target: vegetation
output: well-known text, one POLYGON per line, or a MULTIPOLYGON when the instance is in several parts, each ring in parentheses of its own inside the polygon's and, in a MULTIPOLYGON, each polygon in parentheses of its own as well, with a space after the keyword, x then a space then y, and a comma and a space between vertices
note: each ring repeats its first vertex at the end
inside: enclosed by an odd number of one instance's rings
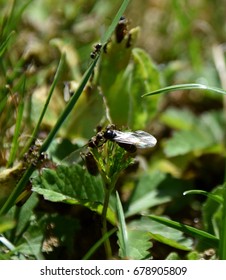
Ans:
POLYGON ((85 1, 48 1, 0 1, 1 12, 0 33, 0 197, 0 259, 175 259, 226 259, 226 170, 225 166, 226 112, 226 70, 224 49, 225 17, 222 9, 223 1, 129 1, 85 1), (116 129, 123 131, 147 131, 157 139, 157 144, 152 148, 134 150, 134 145, 125 147, 106 138, 106 128, 116 129))

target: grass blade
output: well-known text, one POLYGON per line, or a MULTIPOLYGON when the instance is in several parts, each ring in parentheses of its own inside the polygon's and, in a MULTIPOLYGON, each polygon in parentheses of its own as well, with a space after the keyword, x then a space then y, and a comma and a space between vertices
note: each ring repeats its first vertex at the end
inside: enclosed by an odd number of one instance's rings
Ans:
POLYGON ((62 55, 60 59, 52 85, 51 85, 49 93, 46 101, 40 116, 38 121, 32 134, 27 144, 21 153, 21 156, 25 155, 24 154, 28 149, 29 148, 36 137, 38 133, 41 123, 46 112, 51 98, 57 83, 59 79, 64 65, 65 59, 65 54, 62 54, 62 55))
POLYGON ((101 41, 102 44, 103 42, 103 44, 107 42, 110 38, 115 29, 115 28, 117 25, 121 16, 122 16, 128 5, 130 1, 131 0, 124 0, 116 15, 113 20, 111 24, 108 28, 101 41))
MULTIPOLYGON (((31 164, 21 178, 16 186, 3 206, 0 210, 0 215, 2 214, 6 214, 9 209, 13 206, 17 198, 20 194, 29 180, 30 177, 35 169, 35 166, 31 164)), ((46 111, 51 97, 54 89, 58 80, 59 80, 59 76, 63 66, 64 58, 65 60, 64 55, 63 55, 60 60, 50 91, 46 102, 42 112, 40 116, 39 120, 29 141, 25 148, 23 150, 21 154, 21 156, 23 155, 26 150, 31 144, 37 133, 40 126, 42 120, 46 111)), ((43 150, 41 151, 40 149, 40 155, 43 150)))
POLYGON ((97 250, 112 234, 116 232, 116 228, 114 228, 112 229, 99 239, 89 250, 84 256, 82 259, 83 260, 87 260, 91 258, 91 257, 97 250))
MULTIPOLYGON (((94 68, 99 57, 98 55, 97 57, 90 66, 85 74, 79 87, 76 92, 73 96, 65 109, 59 118, 57 122, 51 131, 41 147, 39 151, 39 153, 45 152, 56 134, 66 118, 69 114, 73 108, 78 99, 82 92, 88 80, 91 75, 94 68)), ((23 175, 22 177, 13 191, 6 202, 0 210, 0 215, 5 214, 7 213, 9 209, 13 206, 17 198, 23 190, 29 179, 35 169, 35 166, 31 164, 23 175)))
MULTIPOLYGON (((40 154, 46 151, 58 131, 74 107, 78 99, 82 93, 84 88, 92 74, 95 66, 99 58, 100 54, 97 54, 96 58, 93 61, 83 76, 82 80, 77 90, 68 103, 65 109, 60 116, 57 121, 55 125, 50 132, 48 136, 42 145, 39 151, 40 154)), ((6 202, 0 210, 0 214, 4 214, 12 207, 18 196, 22 191, 29 179, 35 168, 33 165, 30 165, 18 183, 16 187, 6 202)), ((114 19, 112 23, 109 27, 104 37, 103 38, 103 42, 107 42, 111 35, 119 20, 121 16, 125 10, 130 0, 124 0, 114 19)), ((35 128, 35 130, 33 134, 37 133, 35 128)), ((42 119, 42 114, 39 118, 42 119)), ((44 108, 43 112, 46 109, 44 108)))
POLYGON ((6 238, 4 236, 0 236, 0 245, 1 243, 10 250, 12 251, 15 250, 15 246, 6 238))
POLYGON ((223 203, 223 198, 221 196, 217 195, 215 195, 206 191, 200 190, 189 190, 191 191, 187 191, 182 194, 184 195, 195 194, 199 194, 204 195, 208 197, 221 204, 223 203))
POLYGON ((121 254, 121 258, 125 259, 129 255, 128 252, 128 235, 126 225, 125 218, 123 210, 120 199, 117 191, 116 194, 116 204, 117 214, 119 222, 119 239, 121 254))
POLYGON ((218 248, 219 243, 219 239, 213 235, 201 230, 195 228, 187 225, 182 224, 178 222, 173 221, 165 218, 156 216, 155 215, 154 215, 147 216, 153 220, 170 227, 181 231, 192 236, 197 238, 202 239, 212 246, 216 248, 218 248))
POLYGON ((18 148, 19 143, 18 139, 20 134, 20 130, 22 122, 23 113, 24 109, 24 105, 25 87, 26 79, 24 76, 22 82, 22 86, 20 102, 18 109, 18 112, 16 122, 14 134, 11 148, 9 158, 7 165, 7 167, 13 166, 12 165, 16 157, 16 155, 18 148))
POLYGON ((11 38, 12 37, 15 35, 15 31, 12 31, 2 43, 0 46, 0 57, 2 57, 4 53, 7 48, 11 38))
POLYGON ((163 93, 167 93, 172 91, 183 90, 189 90, 193 89, 204 90, 212 91, 218 93, 226 95, 226 91, 222 89, 216 87, 212 87, 200 84, 182 84, 178 85, 175 85, 163 88, 147 93, 141 96, 144 97, 163 93))
POLYGON ((16 28, 18 23, 21 19, 21 17, 23 13, 27 7, 32 1, 33 0, 29 0, 21 5, 18 0, 13 0, 11 6, 10 10, 7 17, 5 18, 4 19, 2 26, 3 26, 1 35, 3 39, 6 35, 7 37, 9 33, 16 28))

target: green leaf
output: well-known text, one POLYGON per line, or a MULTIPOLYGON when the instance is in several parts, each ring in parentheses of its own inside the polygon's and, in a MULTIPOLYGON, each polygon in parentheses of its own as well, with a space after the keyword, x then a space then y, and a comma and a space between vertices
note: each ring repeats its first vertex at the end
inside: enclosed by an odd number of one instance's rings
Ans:
POLYGON ((32 224, 26 232, 25 232, 20 240, 19 244, 16 245, 18 246, 15 246, 14 252, 22 254, 26 256, 30 255, 30 258, 41 259, 43 259, 43 256, 41 252, 42 250, 43 237, 43 233, 39 226, 35 224, 32 224))
POLYGON ((183 188, 186 184, 182 181, 176 179, 164 173, 157 171, 150 173, 142 175, 136 185, 127 205, 125 206, 126 212, 126 217, 136 214, 140 213, 141 211, 146 210, 150 208, 170 201, 173 197, 178 196, 178 191, 183 191, 183 188))
POLYGON ((178 253, 174 252, 172 252, 167 256, 166 260, 181 260, 181 259, 178 253))
POLYGON ((190 111, 186 109, 182 109, 170 108, 166 110, 165 110, 161 116, 160 118, 163 123, 170 127, 174 129, 181 130, 191 130, 191 129, 194 124, 196 120, 196 116, 190 111))
POLYGON ((131 74, 129 87, 130 101, 130 117, 129 122, 130 126, 134 129, 138 129, 145 126, 155 115, 158 107, 159 97, 155 97, 150 100, 146 100, 141 97, 142 92, 153 90, 159 88, 161 83, 160 72, 150 57, 148 53, 143 50, 135 47, 132 51, 133 64, 131 74))
MULTIPOLYGON (((148 234, 148 233, 140 231, 141 230, 134 230, 128 229, 128 245, 127 243, 128 249, 128 253, 127 257, 128 259, 137 260, 144 260, 150 258, 150 252, 149 250, 152 246, 152 242, 150 241, 150 237, 148 234)), ((119 254, 121 258, 121 251, 119 251, 119 254)))
POLYGON ((151 221, 148 217, 142 217, 141 219, 130 223, 129 228, 131 229, 138 230, 145 232, 154 239, 160 242, 178 249, 187 251, 192 249, 192 240, 189 238, 185 237, 181 231, 171 228, 165 226, 155 221, 151 221))
POLYGON ((213 138, 216 144, 217 143, 223 143, 225 135, 225 129, 224 129, 226 124, 225 115, 223 111, 221 110, 211 110, 211 111, 203 113, 200 117, 199 120, 198 125, 207 131, 209 131, 209 133, 213 138))
POLYGON ((117 123, 119 125, 123 125, 128 124, 128 120, 130 107, 130 94, 128 91, 129 86, 131 69, 129 64, 133 48, 136 41, 139 30, 138 28, 134 28, 126 35, 119 44, 113 36, 112 39, 107 45, 107 51, 102 53, 101 60, 101 64, 99 76, 99 82, 102 90, 106 97, 108 106, 110 110, 112 121, 113 123, 117 123), (129 35, 131 35, 133 39, 130 47, 127 46, 129 35), (118 113, 120 110, 120 116, 118 113))
POLYGON ((44 170, 42 175, 37 178, 34 178, 33 183, 33 190, 37 191, 40 187, 46 195, 45 197, 52 201, 60 201, 73 199, 76 202, 85 201, 102 202, 103 198, 103 186, 100 177, 95 177, 88 174, 81 166, 77 165, 67 166, 63 165, 59 165, 56 170, 46 169, 44 170), (50 193, 53 195, 51 197, 50 193))
MULTIPOLYGON (((22 235, 27 229, 31 222, 31 218, 34 214, 34 209, 37 204, 39 200, 36 194, 34 192, 29 198, 23 205, 22 207, 18 208, 18 206, 13 207, 10 209, 9 214, 13 217, 17 216, 17 222, 16 227, 14 230, 13 235, 11 234, 11 238, 13 238, 12 235, 13 237, 14 234, 16 239, 22 235)), ((10 239, 13 240, 15 240, 14 239, 10 239)))
POLYGON ((202 239, 211 246, 212 246, 215 248, 217 247, 219 243, 219 239, 215 236, 209 233, 195 228, 187 225, 182 224, 178 222, 173 221, 165 218, 152 215, 150 215, 149 218, 160 223, 172 228, 179 230, 190 235, 199 239, 202 239))
POLYGON ((200 260, 200 254, 198 252, 194 251, 190 252, 187 254, 187 259, 190 260, 200 260))
POLYGON ((172 138, 171 138, 166 142, 166 146, 164 147, 164 151, 167 156, 170 157, 187 154, 187 153, 195 151, 204 149, 214 144, 213 140, 208 133, 202 133, 202 131, 194 129, 191 133, 191 131, 182 131, 176 132, 174 133, 172 138))
MULTIPOLYGON (((99 176, 92 176, 84 169, 79 165, 73 165, 69 166, 59 165, 56 170, 45 169, 42 175, 38 177, 33 179, 33 191, 43 195, 45 199, 55 202, 63 202, 71 204, 79 204, 83 205, 93 211, 100 213, 102 212, 102 208, 104 196, 104 192, 102 180, 99 176)), ((111 223, 115 224, 115 220, 116 222, 114 211, 111 209, 114 209, 113 205, 108 208, 107 218, 111 223)))
POLYGON ((172 239, 166 238, 164 235, 156 234, 149 232, 151 233, 149 233, 151 237, 157 241, 165 244, 180 250, 191 250, 191 248, 189 248, 186 246, 182 245, 176 241, 172 239))
POLYGON ((163 182, 166 179, 167 175, 163 173, 159 172, 154 172, 152 173, 143 175, 139 180, 137 185, 136 186, 134 191, 131 196, 129 203, 126 208, 127 209, 126 214, 127 217, 141 212, 141 211, 157 205, 163 203, 170 201, 170 196, 168 195, 164 196, 159 196, 159 192, 157 188, 159 184, 163 182))
MULTIPOLYGON (((171 119, 170 121, 172 124, 172 116, 174 116, 174 124, 180 117, 181 121, 185 123, 188 119, 188 123, 187 127, 183 125, 183 130, 175 132, 171 138, 165 143, 164 151, 168 157, 183 155, 190 152, 201 151, 205 149, 210 148, 217 145, 222 145, 224 136, 224 131, 225 121, 222 112, 217 112, 213 111, 205 113, 198 117, 197 118, 194 114, 192 118, 191 112, 190 115, 179 112, 179 110, 175 110, 171 109, 171 119), (172 115, 173 110, 175 115, 172 115)), ((167 119, 168 114, 163 118, 167 119)))

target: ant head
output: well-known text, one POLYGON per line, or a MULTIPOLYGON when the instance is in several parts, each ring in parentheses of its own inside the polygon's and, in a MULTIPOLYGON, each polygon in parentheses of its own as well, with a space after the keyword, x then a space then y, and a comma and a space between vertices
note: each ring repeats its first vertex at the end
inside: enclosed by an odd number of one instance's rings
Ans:
POLYGON ((94 47, 96 50, 100 50, 102 48, 102 44, 101 43, 97 43, 94 47))
POLYGON ((106 140, 104 138, 103 132, 99 132, 95 135, 97 136, 94 136, 89 140, 88 145, 90 148, 96 148, 102 146, 106 140))
POLYGON ((104 137, 109 140, 113 139, 116 135, 117 134, 113 131, 115 130, 107 129, 106 130, 104 133, 104 137))

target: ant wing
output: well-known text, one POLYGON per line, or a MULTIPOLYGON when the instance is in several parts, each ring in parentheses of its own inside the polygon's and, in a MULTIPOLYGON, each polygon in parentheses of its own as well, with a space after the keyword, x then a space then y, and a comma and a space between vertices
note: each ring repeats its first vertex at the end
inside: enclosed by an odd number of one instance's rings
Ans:
POLYGON ((77 149, 64 158, 61 162, 61 164, 70 165, 74 164, 78 163, 77 164, 81 163, 82 159, 81 157, 81 153, 85 152, 87 149, 87 145, 86 145, 82 147, 77 149))
POLYGON ((155 145, 157 142, 156 138, 150 134, 146 132, 140 130, 132 132, 123 132, 115 130, 114 131, 116 135, 112 140, 118 143, 125 144, 129 144, 134 145, 138 148, 147 148, 155 146, 155 145))
POLYGON ((132 133, 135 135, 136 135, 136 136, 139 140, 139 142, 137 146, 139 148, 145 148, 154 147, 156 145, 157 141, 157 139, 152 135, 144 131, 139 130, 132 133))
POLYGON ((55 145, 52 149, 51 153, 55 161, 59 164, 70 165, 74 163, 78 163, 81 161, 80 157, 80 153, 85 150, 87 149, 87 140, 85 139, 76 138, 73 142, 71 140, 65 139, 59 139, 55 145))

